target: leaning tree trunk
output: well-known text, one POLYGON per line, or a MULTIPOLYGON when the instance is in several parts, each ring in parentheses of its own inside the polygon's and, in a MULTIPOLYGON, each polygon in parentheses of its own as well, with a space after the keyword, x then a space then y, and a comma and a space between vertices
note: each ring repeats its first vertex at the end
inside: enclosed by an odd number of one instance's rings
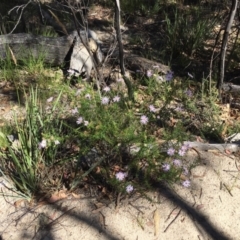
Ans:
POLYGON ((229 14, 229 18, 228 23, 225 30, 222 42, 221 51, 220 63, 219 68, 219 76, 218 85, 219 95, 221 98, 221 94, 224 77, 225 71, 225 62, 227 46, 229 35, 233 22, 234 18, 236 14, 238 4, 238 0, 232 0, 232 4, 230 13, 229 14))
POLYGON ((124 54, 122 40, 120 25, 120 2, 119 0, 115 0, 115 22, 117 37, 119 48, 119 56, 121 73, 125 82, 126 85, 128 89, 128 96, 130 100, 134 101, 134 91, 131 83, 128 77, 126 76, 124 62, 124 54))

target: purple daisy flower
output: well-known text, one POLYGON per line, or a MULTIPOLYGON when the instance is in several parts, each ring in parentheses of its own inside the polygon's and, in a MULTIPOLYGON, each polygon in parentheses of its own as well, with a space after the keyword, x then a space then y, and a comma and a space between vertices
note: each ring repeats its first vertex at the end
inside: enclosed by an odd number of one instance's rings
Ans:
POLYGON ((76 106, 75 108, 71 110, 71 113, 74 114, 78 113, 78 110, 76 106))
POLYGON ((132 192, 134 188, 133 187, 132 185, 128 185, 126 188, 127 193, 128 193, 132 192))
POLYGON ((181 148, 178 152, 178 153, 180 156, 184 156, 186 153, 187 152, 182 149, 181 148))
POLYGON ((174 78, 173 77, 174 72, 170 71, 169 70, 165 77, 166 79, 166 81, 170 81, 174 78))
POLYGON ((147 74, 146 72, 147 77, 149 77, 150 78, 153 74, 151 70, 147 70, 147 74))
POLYGON ((188 180, 186 180, 182 182, 182 185, 187 188, 191 186, 191 182, 188 180))
POLYGON ((41 149, 42 149, 46 147, 47 146, 47 142, 44 138, 39 144, 38 146, 40 150, 41 149))
POLYGON ((101 99, 101 103, 104 105, 107 105, 109 102, 109 98, 108 97, 104 97, 101 99))
POLYGON ((154 112, 155 113, 157 111, 155 107, 153 106, 155 105, 149 105, 149 108, 150 112, 154 112))
POLYGON ((146 125, 148 122, 148 117, 146 115, 142 115, 140 119, 141 124, 146 125))
POLYGON ((171 147, 171 149, 170 147, 167 151, 167 153, 169 156, 173 156, 175 152, 175 149, 171 147))
POLYGON ((110 87, 107 86, 103 88, 103 91, 108 92, 110 92, 110 87))
POLYGON ((182 161, 178 159, 174 159, 173 162, 173 164, 177 167, 181 167, 182 165, 182 161))
POLYGON ((119 102, 120 101, 120 97, 119 96, 115 96, 113 99, 113 102, 119 102))
POLYGON ((115 177, 116 175, 116 179, 118 179, 120 181, 124 180, 125 176, 126 178, 126 173, 121 172, 117 172, 119 173, 116 173, 115 177))
POLYGON ((170 164, 166 163, 162 165, 163 172, 164 170, 166 172, 170 170, 170 164))
POLYGON ((81 117, 79 117, 76 122, 78 125, 82 123, 83 122, 83 118, 81 117))

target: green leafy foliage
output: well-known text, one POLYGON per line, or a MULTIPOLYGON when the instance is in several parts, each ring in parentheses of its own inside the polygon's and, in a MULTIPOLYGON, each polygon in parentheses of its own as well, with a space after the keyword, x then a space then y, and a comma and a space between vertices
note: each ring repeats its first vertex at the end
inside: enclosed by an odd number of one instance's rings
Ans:
POLYGON ((176 8, 173 16, 166 12, 165 18, 166 20, 166 27, 165 32, 167 40, 167 47, 171 55, 170 62, 174 56, 175 57, 180 54, 186 54, 191 57, 195 52, 203 47, 206 40, 210 38, 212 30, 216 23, 216 19, 211 19, 204 17, 204 12, 201 11, 200 8, 191 8, 187 10, 183 11, 179 10, 176 8))

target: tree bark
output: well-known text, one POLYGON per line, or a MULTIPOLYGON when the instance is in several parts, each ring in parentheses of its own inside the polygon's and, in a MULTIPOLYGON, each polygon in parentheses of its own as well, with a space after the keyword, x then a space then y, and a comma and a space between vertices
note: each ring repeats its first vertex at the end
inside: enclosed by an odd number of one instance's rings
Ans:
POLYGON ((233 22, 234 18, 236 14, 238 4, 238 0, 232 0, 232 4, 230 14, 229 12, 229 17, 228 21, 223 37, 221 49, 221 54, 219 68, 219 74, 218 85, 219 95, 221 98, 221 92, 224 78, 225 70, 225 62, 227 46, 229 35, 233 22))
POLYGON ((17 60, 22 60, 30 57, 37 58, 35 59, 42 57, 45 63, 51 64, 55 66, 63 64, 64 60, 68 53, 73 43, 74 39, 74 35, 72 34, 68 36, 53 38, 40 36, 36 36, 31 34, 13 34, 9 35, 0 35, 0 59, 4 60, 8 58, 9 54, 9 46, 13 54, 17 60))
POLYGON ((117 36, 118 43, 119 47, 119 56, 121 73, 122 75, 126 85, 128 89, 128 96, 130 100, 134 101, 134 92, 132 84, 127 76, 126 77, 124 62, 124 53, 123 48, 121 31, 120 26, 120 2, 119 0, 115 0, 115 25, 117 36))

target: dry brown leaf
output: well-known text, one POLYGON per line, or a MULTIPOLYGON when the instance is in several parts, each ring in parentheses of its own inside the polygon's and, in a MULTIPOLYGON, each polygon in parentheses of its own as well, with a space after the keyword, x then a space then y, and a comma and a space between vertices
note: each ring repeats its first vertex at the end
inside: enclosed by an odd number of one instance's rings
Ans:
POLYGON ((225 153, 231 155, 229 154, 233 154, 232 153, 230 150, 226 149, 225 148, 225 153))
POLYGON ((120 166, 116 165, 113 167, 113 171, 117 172, 120 171, 121 167, 120 169, 120 166))
POLYGON ((17 61, 13 52, 10 47, 8 47, 11 55, 11 57, 15 65, 17 66, 17 61))
POLYGON ((181 181, 182 179, 183 181, 188 180, 188 177, 183 174, 181 174, 180 177, 181 181))
POLYGON ((74 198, 80 198, 80 195, 73 193, 71 193, 74 198))
POLYGON ((196 136, 196 141, 199 142, 204 143, 204 141, 200 136, 196 136))
POLYGON ((101 172, 101 168, 99 167, 96 168, 96 173, 100 173, 101 172))
POLYGON ((56 192, 52 194, 52 195, 48 200, 49 203, 53 203, 62 199, 67 198, 67 193, 66 195, 65 191, 61 190, 58 192, 56 192))
POLYGON ((204 204, 200 204, 196 206, 196 209, 199 210, 203 209, 205 207, 204 204))
POLYGON ((26 204, 26 200, 24 199, 20 199, 14 202, 15 209, 16 207, 17 209, 21 207, 24 207, 26 204))
POLYGON ((107 192, 106 188, 104 187, 103 187, 101 192, 104 194, 108 193, 107 192))

